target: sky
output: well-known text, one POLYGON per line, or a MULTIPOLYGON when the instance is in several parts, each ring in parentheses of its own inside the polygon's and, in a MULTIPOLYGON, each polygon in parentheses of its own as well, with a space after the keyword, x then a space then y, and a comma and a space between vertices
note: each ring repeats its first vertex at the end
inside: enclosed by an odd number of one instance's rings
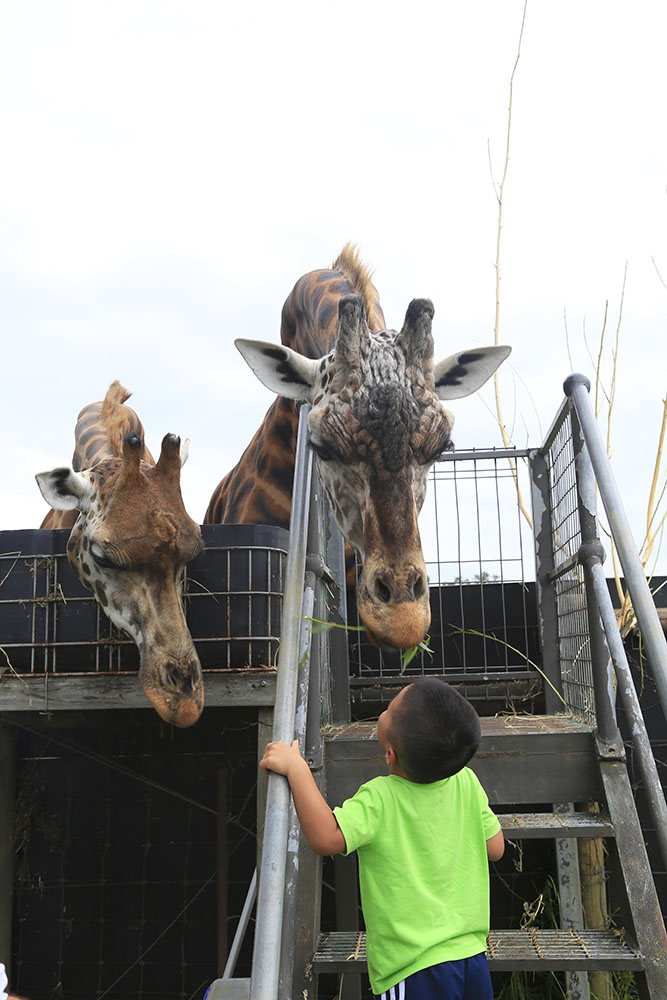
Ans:
MULTIPOLYGON (((354 241, 373 272, 389 328, 399 328, 412 297, 433 298, 436 356, 493 341, 496 290, 497 190, 505 165, 510 79, 517 55, 525 0, 339 1, 335 6, 303 2, 132 2, 5 0, 0 7, 0 317, 3 366, 0 525, 3 529, 37 527, 47 509, 34 481, 34 473, 70 462, 76 414, 118 378, 130 391, 153 453, 167 431, 192 439, 182 481, 186 507, 200 521, 217 482, 235 464, 272 400, 233 348, 234 337, 278 340, 281 305, 301 273, 329 266, 346 241, 354 241)), ((637 542, 641 542, 664 399, 667 302, 667 166, 665 18, 662 0, 564 0, 557 4, 528 0, 513 88, 510 156, 504 188, 500 268, 500 340, 514 347, 500 380, 505 417, 517 446, 539 446, 563 398, 562 383, 572 369, 592 375, 606 313, 603 379, 610 386, 612 347, 619 327, 618 360, 611 435, 614 468, 637 542)), ((500 445, 490 386, 471 398, 452 403, 457 448, 500 445)), ((657 569, 667 573, 664 548, 657 569)))

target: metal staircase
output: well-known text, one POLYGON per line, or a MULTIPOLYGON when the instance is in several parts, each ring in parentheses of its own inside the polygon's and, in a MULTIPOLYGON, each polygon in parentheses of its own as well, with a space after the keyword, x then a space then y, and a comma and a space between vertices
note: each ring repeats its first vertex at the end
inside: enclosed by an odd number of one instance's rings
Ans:
MULTIPOLYGON (((550 838, 560 843, 561 884, 576 865, 575 838, 605 838, 611 870, 618 873, 625 895, 627 917, 622 934, 613 929, 585 930, 580 913, 576 921, 561 913, 562 929, 536 929, 514 930, 491 929, 487 949, 490 971, 551 971, 634 970, 646 980, 648 997, 667 997, 667 941, 660 923, 658 902, 621 749, 616 759, 603 758, 591 726, 563 716, 483 718, 481 746, 471 765, 488 793, 508 840, 550 838), (600 813, 574 811, 573 806, 537 812, 502 812, 503 803, 519 805, 550 800, 566 803, 602 802, 605 810, 600 813)), ((382 756, 372 731, 354 725, 341 727, 326 740, 329 800, 338 802, 353 793, 359 783, 384 772, 382 756)), ((357 972, 365 968, 364 934, 352 929, 321 935, 313 961, 314 972, 357 972)), ((586 984, 579 975, 577 984, 570 983, 571 998, 588 996, 586 984)))
MULTIPOLYGON (((583 376, 572 376, 565 384, 567 397, 541 449, 526 453, 532 482, 545 715, 508 714, 482 718, 482 744, 472 763, 510 841, 555 840, 561 926, 554 929, 491 929, 486 947, 491 971, 550 971, 564 973, 569 1000, 588 1000, 588 973, 595 970, 632 970, 641 1000, 667 999, 667 938, 627 770, 623 743, 616 723, 614 681, 632 732, 633 753, 643 778, 663 859, 667 860, 667 809, 602 569, 603 552, 597 534, 595 500, 597 480, 621 559, 663 708, 667 710, 667 649, 595 425, 583 376), (607 850, 608 885, 615 910, 615 926, 585 928, 579 887, 577 842, 583 838, 603 839, 607 850)), ((289 743, 296 735, 330 802, 341 802, 369 778, 386 771, 373 722, 350 722, 349 671, 340 629, 313 635, 312 622, 342 614, 335 598, 344 594, 342 544, 316 502, 308 513, 308 496, 318 499, 318 484, 312 482, 304 406, 301 415, 273 736, 289 743)), ((361 996, 361 974, 365 968, 365 937, 360 929, 355 858, 335 858, 337 931, 319 934, 321 864, 300 837, 286 781, 273 773, 268 784, 251 979, 233 979, 233 961, 210 989, 207 1000, 284 1000, 316 997, 319 974, 342 973, 341 998, 348 1000, 361 996)), ((411 678, 399 674, 374 680, 385 701, 411 678)))

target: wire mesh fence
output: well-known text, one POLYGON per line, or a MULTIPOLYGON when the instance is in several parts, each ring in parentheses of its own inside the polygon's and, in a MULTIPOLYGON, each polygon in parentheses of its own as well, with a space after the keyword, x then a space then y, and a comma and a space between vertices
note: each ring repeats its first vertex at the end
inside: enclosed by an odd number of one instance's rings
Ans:
MULTIPOLYGON (((2 623, 2 647, 13 670, 20 674, 109 674, 138 671, 138 654, 135 643, 111 624, 92 594, 79 581, 70 567, 65 551, 68 531, 20 531, 0 533, 0 619, 2 623)), ((265 526, 210 525, 202 528, 206 545, 200 557, 187 568, 184 580, 184 601, 188 623, 203 669, 218 669, 275 666, 279 640, 288 534, 284 529, 265 526)))
POLYGON ((540 690, 539 647, 535 601, 535 558, 531 524, 520 509, 517 482, 529 496, 529 451, 505 449, 444 454, 431 471, 425 504, 420 517, 420 530, 429 580, 432 619, 427 650, 420 649, 407 664, 405 657, 386 655, 365 641, 362 633, 351 637, 352 685, 359 692, 371 681, 398 681, 431 674, 444 675, 449 682, 462 684, 467 698, 505 705, 517 699, 534 698, 540 690))
POLYGON ((563 694, 567 708, 577 717, 595 726, 595 710, 593 686, 593 672, 587 602, 583 569, 578 561, 581 533, 577 485, 575 445, 573 433, 573 412, 568 401, 561 409, 545 442, 543 450, 548 467, 552 533, 552 546, 554 563, 553 578, 557 615, 559 648, 563 694))

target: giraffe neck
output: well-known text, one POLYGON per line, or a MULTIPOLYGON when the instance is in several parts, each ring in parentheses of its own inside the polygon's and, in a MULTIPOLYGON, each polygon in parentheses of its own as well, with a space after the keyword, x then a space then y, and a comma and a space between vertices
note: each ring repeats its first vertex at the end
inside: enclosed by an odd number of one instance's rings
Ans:
POLYGON ((308 357, 320 358, 334 347, 338 322, 338 304, 341 298, 352 293, 363 296, 369 329, 373 331, 384 329, 385 322, 377 291, 372 283, 370 272, 365 268, 353 247, 348 243, 329 269, 317 270, 307 273, 298 280, 283 306, 281 322, 281 340, 283 344, 308 357))

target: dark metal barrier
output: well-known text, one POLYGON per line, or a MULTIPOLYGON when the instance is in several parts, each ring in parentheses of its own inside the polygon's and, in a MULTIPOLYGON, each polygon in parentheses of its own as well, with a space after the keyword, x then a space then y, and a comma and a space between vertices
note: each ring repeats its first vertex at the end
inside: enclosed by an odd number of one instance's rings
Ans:
MULTIPOLYGON (((0 531, 0 641, 5 654, 3 666, 19 674, 44 675, 90 674, 105 675, 137 671, 138 653, 134 642, 112 625, 89 590, 82 586, 68 564, 65 548, 70 531, 0 531)), ((204 551, 187 569, 184 585, 185 615, 204 670, 252 667, 276 667, 289 533, 282 528, 260 525, 203 525, 204 551)))

